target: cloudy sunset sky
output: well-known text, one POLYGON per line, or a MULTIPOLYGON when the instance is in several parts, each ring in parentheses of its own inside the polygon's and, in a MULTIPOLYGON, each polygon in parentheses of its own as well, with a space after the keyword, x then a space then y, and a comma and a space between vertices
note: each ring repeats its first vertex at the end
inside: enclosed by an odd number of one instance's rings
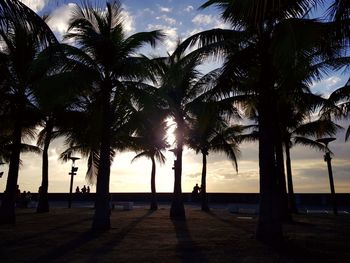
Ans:
MULTIPOLYGON (((150 0, 129 0, 123 1, 125 29, 127 34, 158 29, 162 29, 167 36, 166 40, 154 50, 146 49, 145 52, 149 55, 163 55, 167 52, 172 52, 179 39, 184 39, 193 34, 207 29, 219 27, 224 28, 228 26, 219 17, 219 12, 214 8, 203 10, 197 9, 205 1, 195 0, 160 0, 156 1, 150 0)), ((258 192, 258 151, 257 144, 251 143, 241 144, 241 153, 238 164, 239 170, 237 174, 232 165, 223 154, 209 154, 208 161, 207 192, 258 192)), ((329 192, 329 184, 326 164, 323 159, 323 153, 308 148, 296 147, 292 149, 292 163, 295 192, 329 192)), ((143 159, 130 163, 136 153, 118 153, 111 168, 111 192, 150 192, 151 160, 143 159)), ((72 5, 81 1, 57 0, 21 0, 40 15, 50 13, 51 17, 49 25, 60 40, 66 31, 72 5)), ((337 135, 337 140, 331 143, 330 147, 334 154, 332 161, 336 192, 350 192, 350 142, 344 142, 344 130, 337 135)), ((58 160, 58 156, 65 148, 62 138, 51 143, 49 159, 50 163, 49 174, 50 179, 49 192, 69 192, 69 171, 72 163, 63 163, 58 160)), ((41 156, 30 154, 22 154, 22 166, 20 171, 19 180, 20 189, 36 192, 41 182, 41 156)), ((201 164, 201 155, 196 155, 192 150, 185 149, 183 164, 183 192, 190 192, 196 183, 200 184, 201 164)), ((172 168, 174 157, 172 152, 166 152, 167 163, 157 167, 157 192, 173 192, 173 172, 172 168)), ((327 97, 329 93, 345 84, 350 73, 337 72, 326 77, 321 81, 312 85, 312 91, 327 97)), ((78 173, 74 180, 74 187, 86 185, 85 174, 87 166, 85 160, 78 160, 76 163, 79 168, 78 173)), ((0 191, 4 191, 6 183, 8 167, 5 165, 0 167, 0 171, 4 171, 4 176, 0 180, 0 191)), ((218 64, 209 63, 202 66, 202 70, 206 71, 218 65, 218 64)), ((348 127, 348 120, 338 124, 348 127)), ((318 10, 314 13, 315 17, 322 11, 318 10)), ((169 137, 170 141, 172 136, 170 128, 169 137)), ((105 1, 97 1, 104 5, 105 1)))

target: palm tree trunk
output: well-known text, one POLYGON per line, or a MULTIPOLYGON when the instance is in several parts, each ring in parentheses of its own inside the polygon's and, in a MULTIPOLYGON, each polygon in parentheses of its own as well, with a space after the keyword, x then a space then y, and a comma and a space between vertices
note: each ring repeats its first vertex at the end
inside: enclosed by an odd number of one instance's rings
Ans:
POLYGON ((276 160, 277 172, 280 195, 281 217, 283 221, 288 222, 292 220, 291 215, 289 212, 288 205, 288 198, 286 186, 285 171, 284 166, 283 145, 280 130, 276 129, 277 133, 275 137, 276 139, 276 160))
POLYGON ((277 182, 277 177, 275 163, 275 149, 274 140, 272 137, 274 133, 275 122, 274 117, 274 111, 271 105, 273 105, 273 101, 272 96, 265 91, 261 91, 259 95, 259 103, 258 107, 259 113, 259 161, 260 183, 260 197, 259 216, 256 235, 257 239, 265 243, 274 245, 280 243, 283 239, 279 200, 280 196, 277 182))
POLYGON ((296 205, 295 196, 293 187, 292 174, 291 164, 290 151, 289 142, 287 142, 285 143, 286 161, 287 176, 288 190, 289 208, 292 213, 298 213, 298 211, 296 205))
POLYGON ((110 152, 111 148, 110 137, 111 122, 110 97, 110 89, 106 89, 102 94, 102 115, 103 121, 101 126, 99 170, 98 171, 96 187, 95 212, 94 214, 92 228, 93 230, 102 231, 110 229, 110 195, 109 191, 110 171, 110 152))
POLYGON ((151 178, 151 199, 150 210, 156 210, 158 209, 156 193, 155 177, 156 173, 156 165, 155 161, 154 156, 151 156, 152 165, 151 178))
POLYGON ((170 211, 170 218, 176 220, 184 220, 185 218, 185 211, 182 196, 181 180, 182 174, 182 163, 183 141, 183 127, 184 129, 183 120, 181 119, 176 120, 177 126, 177 130, 178 130, 177 134, 178 138, 177 137, 176 159, 174 167, 174 191, 173 198, 170 211))
POLYGON ((19 168, 20 160, 21 142, 22 134, 22 121, 18 120, 15 125, 12 137, 13 139, 12 149, 10 157, 9 169, 5 193, 4 193, 0 209, 0 224, 14 224, 16 221, 15 212, 15 208, 17 193, 17 185, 19 168))
POLYGON ((46 124, 46 133, 43 150, 42 157, 42 180, 41 187, 39 193, 39 197, 37 211, 38 213, 42 213, 49 212, 48 191, 48 165, 49 167, 48 160, 48 151, 52 136, 53 126, 52 120, 49 119, 46 124))
POLYGON ((202 168, 201 187, 201 210, 204 211, 209 211, 208 200, 206 190, 206 172, 207 163, 206 152, 202 151, 202 168))

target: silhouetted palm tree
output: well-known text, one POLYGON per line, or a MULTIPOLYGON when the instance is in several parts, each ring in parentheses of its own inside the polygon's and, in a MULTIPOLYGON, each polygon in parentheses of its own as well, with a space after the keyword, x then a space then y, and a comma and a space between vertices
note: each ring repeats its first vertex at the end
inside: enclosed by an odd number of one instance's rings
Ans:
POLYGON ((201 196, 201 209, 204 211, 209 211, 208 201, 206 189, 207 157, 209 151, 216 152, 223 152, 232 162, 237 172, 238 171, 237 160, 237 156, 239 153, 237 137, 242 131, 244 127, 236 125, 234 126, 229 126, 229 122, 230 118, 239 116, 231 102, 229 105, 225 105, 226 109, 220 106, 220 102, 213 101, 211 102, 206 102, 198 103, 197 109, 193 111, 194 113, 189 125, 186 144, 197 152, 202 154, 201 196))
MULTIPOLYGON (((348 49, 350 41, 350 2, 347 0, 332 0, 331 4, 326 13, 328 19, 334 22, 336 26, 336 34, 334 40, 335 42, 340 41, 344 47, 345 53, 343 54, 344 58, 339 60, 335 60, 335 68, 339 69, 345 66, 349 67, 349 62, 348 49)), ((346 84, 333 92, 329 95, 328 104, 322 109, 324 116, 328 114, 328 117, 334 116, 336 119, 346 118, 349 116, 350 108, 350 77, 346 84)), ((346 132, 345 139, 347 141, 349 137, 350 133, 350 125, 349 125, 346 132)))
POLYGON ((36 72, 33 72, 32 67, 37 55, 44 47, 56 42, 55 37, 43 20, 32 11, 22 4, 17 1, 1 1, 0 8, 1 17, 0 22, 1 60, 1 83, 0 87, 2 96, 8 101, 7 118, 12 119, 11 130, 11 150, 8 175, 6 188, 0 211, 0 223, 15 223, 15 200, 21 149, 23 148, 22 139, 26 134, 32 135, 31 129, 33 129, 40 119, 40 115, 35 106, 35 97, 33 92, 36 72))
POLYGON ((150 69, 150 60, 145 57, 133 55, 145 44, 155 45, 157 40, 162 39, 162 34, 158 31, 137 33, 126 38, 123 26, 122 9, 119 1, 106 2, 106 8, 93 8, 91 4, 85 3, 81 6, 75 5, 72 12, 72 18, 69 24, 68 32, 64 38, 73 40, 80 47, 81 51, 75 50, 76 59, 80 61, 86 72, 90 72, 95 78, 94 84, 91 90, 90 97, 95 105, 96 113, 99 117, 99 121, 95 123, 97 128, 99 161, 96 190, 95 214, 92 225, 93 229, 102 230, 110 228, 109 188, 110 168, 111 160, 110 155, 112 148, 111 137, 112 139, 113 114, 118 106, 118 98, 127 94, 119 91, 123 86, 123 82, 129 80, 150 80, 154 77, 150 69))
POLYGON ((292 213, 297 213, 297 209, 296 204, 293 186, 292 173, 291 162, 290 149, 295 145, 300 145, 309 147, 317 150, 324 151, 326 146, 316 141, 316 139, 326 135, 330 136, 335 134, 340 127, 333 122, 329 120, 321 119, 313 121, 305 122, 306 117, 305 113, 299 112, 294 112, 294 116, 285 116, 287 121, 285 122, 286 126, 284 127, 283 134, 283 141, 285 150, 286 158, 286 166, 288 189, 289 205, 292 213))
POLYGON ((164 116, 158 111, 150 114, 143 112, 139 113, 137 118, 133 118, 130 122, 136 121, 137 125, 136 131, 133 137, 131 137, 132 147, 139 153, 133 158, 132 162, 133 161, 141 157, 145 157, 149 158, 152 162, 151 179, 151 199, 150 210, 157 210, 158 208, 156 193, 156 186, 155 182, 156 174, 156 160, 161 163, 165 163, 166 158, 162 152, 169 146, 167 142, 167 121, 164 120, 164 116))
MULTIPOLYGON (((262 241, 273 244, 279 244, 283 237, 282 233, 280 196, 279 184, 281 171, 283 164, 281 160, 282 149, 278 125, 278 104, 280 90, 285 89, 284 81, 294 73, 304 68, 295 67, 304 63, 305 67, 311 61, 313 65, 321 62, 325 57, 323 52, 332 36, 333 29, 331 24, 305 19, 305 16, 319 1, 279 1, 210 0, 205 3, 202 8, 214 5, 220 9, 222 18, 232 26, 232 30, 216 29, 210 30, 193 35, 183 45, 183 49, 198 43, 201 48, 212 49, 212 53, 216 55, 225 55, 225 60, 221 77, 221 91, 231 95, 238 92, 256 95, 259 131, 259 160, 260 182, 260 205, 257 238, 262 241)), ((339 46, 328 46, 327 56, 334 56, 339 46)), ((317 67, 310 75, 309 80, 318 77, 321 69, 317 67)), ((291 91, 299 88, 295 87, 291 91)))
POLYGON ((190 119, 191 111, 198 101, 204 100, 202 99, 207 96, 209 88, 207 81, 209 76, 200 73, 197 68, 201 63, 206 53, 195 51, 186 55, 181 51, 175 50, 175 52, 167 57, 156 59, 160 69, 159 79, 160 77, 160 87, 157 94, 164 102, 169 115, 174 121, 176 125, 175 134, 175 145, 174 153, 176 157, 174 164, 174 193, 169 216, 173 219, 185 219, 185 212, 182 197, 181 176, 182 178, 182 155, 185 142, 186 133, 190 119))

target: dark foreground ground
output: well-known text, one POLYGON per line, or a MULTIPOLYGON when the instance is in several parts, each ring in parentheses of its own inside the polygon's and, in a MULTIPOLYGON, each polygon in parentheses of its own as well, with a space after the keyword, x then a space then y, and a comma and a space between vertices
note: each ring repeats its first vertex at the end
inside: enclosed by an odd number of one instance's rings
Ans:
POLYGON ((131 211, 123 211, 113 210, 111 218, 112 222, 112 230, 98 235, 89 231, 93 213, 92 208, 54 208, 49 214, 35 214, 33 209, 17 209, 17 224, 13 226, 0 226, 0 262, 168 262, 319 262, 350 262, 350 215, 341 215, 337 217, 330 215, 303 215, 295 216, 295 223, 284 225, 286 240, 283 248, 279 252, 261 244, 254 239, 254 233, 256 225, 256 218, 249 215, 235 214, 230 213, 225 209, 215 209, 210 213, 204 213, 195 207, 186 208, 187 222, 174 222, 169 219, 169 208, 165 207, 152 213, 145 207, 138 207, 131 211))

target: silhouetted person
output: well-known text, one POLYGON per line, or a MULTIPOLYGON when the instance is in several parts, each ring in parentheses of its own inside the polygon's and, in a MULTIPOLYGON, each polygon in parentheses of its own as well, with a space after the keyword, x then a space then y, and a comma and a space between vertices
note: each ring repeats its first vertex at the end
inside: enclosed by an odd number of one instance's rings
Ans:
POLYGON ((32 195, 30 191, 28 191, 25 198, 26 198, 27 207, 31 205, 30 204, 32 200, 32 195))
POLYGON ((80 193, 80 190, 78 185, 76 188, 76 192, 75 190, 76 193, 80 193))
POLYGON ((89 192, 90 194, 90 187, 88 185, 86 190, 88 194, 89 192))
POLYGON ((192 201, 196 202, 197 200, 198 202, 199 196, 199 192, 201 188, 197 185, 199 184, 197 184, 193 187, 192 196, 192 201))
POLYGON ((26 191, 22 191, 24 192, 20 194, 20 207, 23 208, 27 208, 28 204, 27 196, 27 192, 26 191))
POLYGON ((85 194, 87 190, 85 184, 81 190, 82 193, 85 194))

